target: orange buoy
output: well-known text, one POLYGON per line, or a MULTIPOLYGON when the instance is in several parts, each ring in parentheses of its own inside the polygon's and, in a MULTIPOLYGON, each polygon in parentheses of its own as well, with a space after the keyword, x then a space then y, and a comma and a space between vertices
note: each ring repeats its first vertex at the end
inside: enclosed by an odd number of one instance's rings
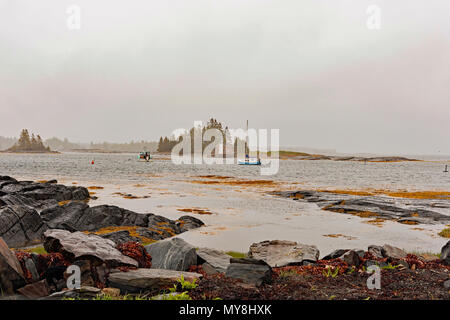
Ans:
POLYGON ((94 165, 94 160, 92 160, 91 164, 94 165))

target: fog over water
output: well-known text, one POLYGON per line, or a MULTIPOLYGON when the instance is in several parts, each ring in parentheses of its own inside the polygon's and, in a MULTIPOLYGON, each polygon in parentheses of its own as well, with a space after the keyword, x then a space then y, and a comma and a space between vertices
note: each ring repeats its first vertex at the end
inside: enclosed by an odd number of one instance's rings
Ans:
POLYGON ((22 128, 27 128, 45 138, 56 136, 77 142, 104 141, 155 140, 177 128, 190 128, 195 120, 206 120, 212 116, 233 128, 244 127, 246 118, 254 128, 280 128, 280 145, 333 149, 343 152, 365 152, 389 154, 450 154, 450 97, 448 90, 450 83, 450 3, 446 0, 374 0, 276 0, 218 1, 206 0, 134 1, 0 0, 0 136, 17 136, 22 128), (81 8, 81 29, 71 31, 67 26, 69 4, 81 8), (367 26, 369 4, 380 8, 380 30, 370 30, 367 26))

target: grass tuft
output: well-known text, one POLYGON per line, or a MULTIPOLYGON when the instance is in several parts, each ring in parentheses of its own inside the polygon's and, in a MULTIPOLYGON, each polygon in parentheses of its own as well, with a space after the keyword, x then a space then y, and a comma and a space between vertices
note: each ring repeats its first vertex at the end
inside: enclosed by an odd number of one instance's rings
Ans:
POLYGON ((438 235, 445 238, 450 238, 450 228, 445 228, 447 229, 443 229, 440 233, 439 231, 438 235))
POLYGON ((245 253, 233 251, 226 251, 228 252, 224 252, 228 255, 234 258, 246 258, 247 256, 247 254, 245 253))

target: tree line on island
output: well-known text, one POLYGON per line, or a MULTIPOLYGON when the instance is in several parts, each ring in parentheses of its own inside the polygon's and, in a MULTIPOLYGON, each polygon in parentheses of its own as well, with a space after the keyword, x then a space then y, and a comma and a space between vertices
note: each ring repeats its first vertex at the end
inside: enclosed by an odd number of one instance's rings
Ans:
MULTIPOLYGON (((228 153, 227 146, 233 145, 232 153, 236 155, 237 154, 238 144, 241 143, 245 144, 245 140, 240 139, 236 137, 234 139, 230 134, 228 126, 224 127, 222 123, 211 117, 204 127, 196 128, 192 127, 187 135, 191 141, 191 150, 194 150, 194 137, 197 132, 202 138, 206 130, 211 129, 217 129, 222 135, 222 154, 225 155, 228 153)), ((177 137, 160 137, 157 150, 159 152, 171 152, 174 146, 181 142, 182 142, 183 136, 181 135, 177 137)), ((202 153, 206 147, 214 141, 202 141, 202 153)), ((245 145, 246 151, 248 153, 248 146, 245 145)), ((212 152, 213 157, 215 154, 215 149, 212 152)))
MULTIPOLYGON (((92 142, 88 143, 78 143, 70 142, 67 138, 61 139, 54 137, 47 139, 44 141, 39 134, 32 133, 27 129, 23 129, 18 139, 13 137, 9 138, 0 136, 0 149, 9 152, 40 152, 45 153, 58 151, 93 152, 138 152, 143 150, 153 152, 171 152, 174 146, 183 140, 183 136, 175 137, 160 137, 159 142, 142 140, 140 141, 133 141, 126 143, 116 143, 104 142, 96 143, 92 142)), ((216 119, 210 118, 204 126, 197 128, 192 127, 188 132, 191 138, 191 150, 194 150, 194 135, 197 133, 203 137, 205 131, 212 128, 218 130, 222 135, 223 146, 222 154, 232 153, 237 154, 238 143, 245 143, 244 140, 231 136, 229 129, 216 119)), ((202 151, 210 144, 214 141, 203 141, 202 151)), ((213 150, 213 157, 217 151, 213 150)))
POLYGON ((50 148, 45 146, 39 134, 36 135, 32 132, 31 137, 27 129, 23 129, 19 138, 17 142, 11 147, 6 151, 13 152, 52 152, 50 148))
POLYGON ((133 141, 122 143, 101 142, 97 143, 92 142, 88 143, 75 143, 70 141, 66 138, 62 139, 55 137, 43 140, 40 135, 30 134, 29 129, 23 129, 19 138, 11 137, 4 137, 0 136, 0 151, 4 149, 4 152, 48 152, 61 151, 84 152, 138 152, 145 149, 155 153, 158 143, 154 141, 147 141, 143 140, 139 141, 133 141))

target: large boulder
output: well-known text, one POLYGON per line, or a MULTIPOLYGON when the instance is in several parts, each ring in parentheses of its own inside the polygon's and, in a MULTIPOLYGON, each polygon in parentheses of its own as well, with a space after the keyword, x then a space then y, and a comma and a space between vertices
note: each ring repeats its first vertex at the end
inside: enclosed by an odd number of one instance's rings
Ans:
POLYGON ((146 246, 144 246, 152 258, 152 267, 158 269, 164 269, 184 271, 189 269, 190 266, 197 265, 197 256, 195 248, 182 239, 180 238, 172 238, 174 239, 160 241, 146 246))
POLYGON ((450 241, 448 241, 447 244, 442 247, 441 251, 441 255, 440 257, 446 264, 450 265, 450 241))
POLYGON ((109 275, 108 283, 110 287, 121 289, 121 293, 137 293, 149 290, 159 290, 171 286, 179 279, 183 276, 185 281, 191 282, 197 279, 203 278, 201 274, 189 272, 161 269, 138 269, 134 270, 130 270, 126 272, 114 272, 109 275))
POLYGON ((381 250, 383 255, 383 257, 391 259, 402 259, 406 257, 407 255, 407 253, 403 250, 399 248, 386 244, 384 244, 381 250))
POLYGON ((352 249, 338 249, 331 252, 331 253, 323 257, 322 260, 328 260, 335 259, 340 257, 352 249))
POLYGON ((379 258, 384 258, 383 254, 383 250, 382 246, 375 245, 371 245, 369 246, 368 247, 368 252, 374 256, 374 257, 379 258))
POLYGON ((47 252, 60 252, 71 260, 92 259, 106 263, 111 267, 126 265, 138 267, 138 263, 134 260, 124 255, 118 250, 116 249, 116 245, 113 241, 99 237, 100 236, 78 232, 72 233, 66 230, 54 229, 49 229, 44 234, 45 239, 44 246, 47 252))
POLYGON ((293 265, 301 265, 305 262, 316 262, 319 257, 319 251, 316 246, 310 245, 300 244, 296 242, 281 240, 273 240, 269 241, 265 241, 257 243, 253 243, 250 247, 249 255, 251 258, 260 259, 268 263, 272 267, 279 267, 293 265))
POLYGON ((43 233, 47 228, 43 222, 37 211, 27 206, 9 205, 0 208, 0 237, 2 237, 9 246, 13 247, 24 246, 39 241, 43 233))
POLYGON ((238 259, 234 258, 230 258, 230 264, 225 272, 226 277, 242 280, 245 283, 258 286, 264 283, 267 283, 271 281, 272 272, 271 268, 265 261, 256 259, 248 258, 242 258, 238 259))
POLYGON ((227 254, 221 251, 216 250, 207 248, 200 248, 196 251, 197 255, 197 260, 198 264, 207 264, 207 269, 210 265, 217 272, 224 273, 227 269, 230 264, 231 257, 227 254))
POLYGON ((23 272, 19 262, 17 258, 13 252, 9 248, 2 238, 0 236, 0 290, 3 294, 10 295, 14 294, 14 291, 26 284, 23 272))
POLYGON ((360 259, 358 253, 354 250, 350 250, 346 252, 341 256, 338 258, 345 262, 350 266, 358 266, 360 262, 360 259))

